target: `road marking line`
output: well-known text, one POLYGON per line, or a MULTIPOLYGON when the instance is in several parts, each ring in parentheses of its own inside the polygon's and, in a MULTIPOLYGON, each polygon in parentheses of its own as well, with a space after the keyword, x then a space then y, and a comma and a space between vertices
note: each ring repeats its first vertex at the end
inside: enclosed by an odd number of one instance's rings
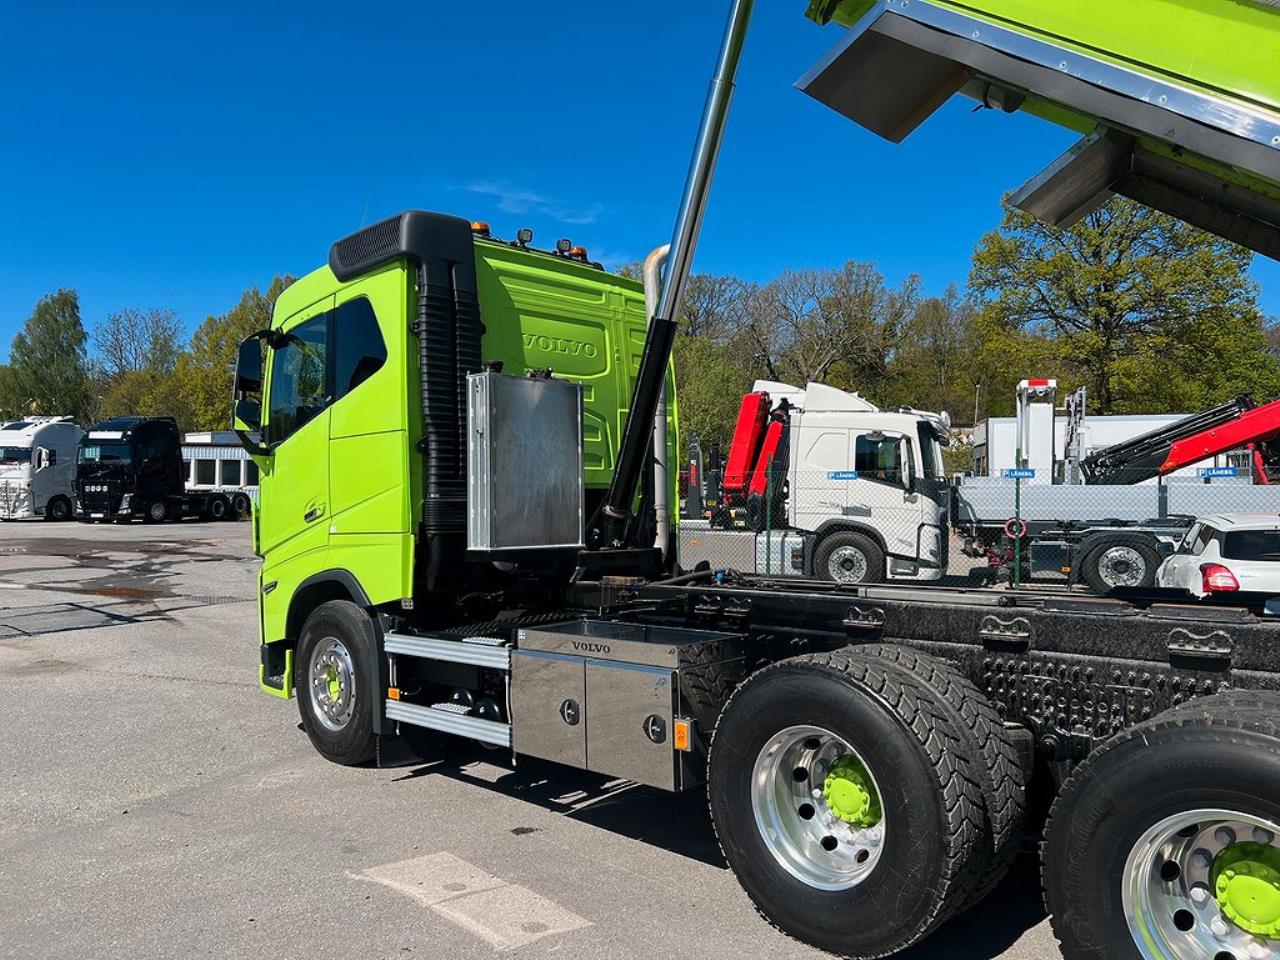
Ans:
POLYGON ((380 883, 415 900, 450 922, 487 942, 496 950, 506 950, 525 945, 544 937, 590 926, 591 922, 565 909, 527 888, 509 883, 447 852, 443 852, 371 868, 359 874, 347 874, 353 878, 380 883))

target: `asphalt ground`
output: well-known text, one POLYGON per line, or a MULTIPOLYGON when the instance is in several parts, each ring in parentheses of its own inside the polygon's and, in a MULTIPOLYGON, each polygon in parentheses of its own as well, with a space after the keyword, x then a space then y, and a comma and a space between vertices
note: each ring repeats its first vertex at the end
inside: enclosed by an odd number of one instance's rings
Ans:
MULTIPOLYGON (((826 956, 783 937, 758 918, 720 856, 701 794, 677 795, 542 764, 509 765, 479 746, 448 763, 344 770, 315 755, 298 724, 297 705, 262 695, 256 684, 255 571, 247 524, 93 525, 0 523, 0 957, 8 958, 398 958, 667 958, 796 960, 826 956)), ((1044 919, 1034 858, 1025 855, 991 899, 948 925, 908 956, 913 960, 1059 957, 1044 919)))

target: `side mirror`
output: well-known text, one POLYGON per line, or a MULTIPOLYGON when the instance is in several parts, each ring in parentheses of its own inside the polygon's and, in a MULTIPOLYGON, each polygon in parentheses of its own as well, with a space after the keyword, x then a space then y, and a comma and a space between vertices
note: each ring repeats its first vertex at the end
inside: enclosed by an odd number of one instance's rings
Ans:
POLYGON ((250 395, 261 395, 263 384, 263 333, 261 331, 243 340, 239 347, 237 359, 234 392, 237 400, 250 395))

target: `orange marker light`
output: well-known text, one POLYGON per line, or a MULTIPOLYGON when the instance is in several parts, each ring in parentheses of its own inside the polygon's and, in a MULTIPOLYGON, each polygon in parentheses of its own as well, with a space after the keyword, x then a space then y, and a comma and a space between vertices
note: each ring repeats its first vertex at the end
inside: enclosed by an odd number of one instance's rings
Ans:
POLYGON ((580 246, 574 246, 569 252, 569 256, 585 260, 587 259, 588 253, 587 248, 580 246))
POLYGON ((485 237, 489 236, 491 233, 491 228, 489 222, 479 221, 471 222, 471 228, 472 232, 485 237))
POLYGON ((691 724, 689 720, 676 720, 673 725, 673 746, 675 750, 686 752, 691 751, 691 724))
POLYGON ((388 699, 398 701, 401 699, 401 690, 397 687, 389 687, 387 693, 388 699))

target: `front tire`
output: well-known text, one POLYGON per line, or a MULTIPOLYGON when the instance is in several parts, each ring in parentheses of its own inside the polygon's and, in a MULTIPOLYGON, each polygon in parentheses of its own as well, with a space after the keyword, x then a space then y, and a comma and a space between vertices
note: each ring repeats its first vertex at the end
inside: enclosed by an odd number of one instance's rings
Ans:
POLYGON ((348 766, 364 765, 375 757, 376 739, 373 729, 373 705, 377 702, 379 673, 369 616, 351 601, 333 600, 320 605, 308 617, 302 629, 294 662, 294 684, 303 726, 317 752, 332 762, 348 766))
POLYGON ((1042 850, 1045 892, 1052 925, 1067 960, 1104 957, 1119 960, 1273 960, 1280 955, 1280 723, 1273 704, 1212 695, 1173 710, 1113 738, 1076 769, 1053 806, 1042 850))
POLYGON ((766 919, 800 941, 848 957, 879 957, 905 949, 964 906, 973 889, 975 858, 982 857, 982 799, 974 757, 934 693, 901 667, 847 651, 789 659, 760 670, 734 692, 715 730, 709 760, 709 795, 713 819, 723 853, 751 900, 766 919))
POLYGON ((169 510, 167 502, 162 499, 151 502, 147 506, 144 519, 148 523, 163 523, 167 521, 169 516, 169 510))
POLYGON ((72 513, 71 502, 64 496, 56 496, 48 501, 45 508, 44 519, 48 521, 61 522, 71 519, 72 513))
POLYGON ((868 535, 852 531, 838 531, 823 538, 818 547, 815 557, 815 573, 818 578, 843 584, 876 583, 885 579, 885 554, 868 535))

